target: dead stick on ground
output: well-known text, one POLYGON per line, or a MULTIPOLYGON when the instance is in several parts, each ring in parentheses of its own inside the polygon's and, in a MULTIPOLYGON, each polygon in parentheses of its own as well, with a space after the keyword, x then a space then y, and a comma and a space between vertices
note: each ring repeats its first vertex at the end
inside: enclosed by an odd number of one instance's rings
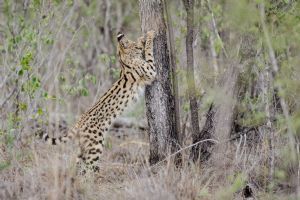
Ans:
MULTIPOLYGON (((183 148, 182 148, 174 153, 168 156, 164 159, 159 162, 158 162, 150 167, 150 169, 151 169, 164 162, 165 161, 166 161, 172 157, 185 150, 197 145, 201 143, 208 142, 213 142, 217 144, 219 144, 219 141, 218 141, 214 139, 204 139, 206 140, 202 140, 192 144, 183 148)), ((230 141, 229 139, 228 141, 230 141)))

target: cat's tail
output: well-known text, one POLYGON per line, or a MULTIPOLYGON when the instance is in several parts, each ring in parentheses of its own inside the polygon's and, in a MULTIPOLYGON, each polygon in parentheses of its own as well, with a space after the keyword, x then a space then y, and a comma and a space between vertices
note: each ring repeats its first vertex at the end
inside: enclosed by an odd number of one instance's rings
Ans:
POLYGON ((62 143, 66 143, 74 138, 75 134, 73 130, 71 129, 67 129, 67 126, 64 124, 59 124, 56 128, 54 124, 51 125, 47 127, 49 128, 38 126, 34 128, 35 130, 35 135, 40 139, 44 141, 48 144, 53 145, 58 145, 62 143), (58 131, 59 133, 63 134, 63 136, 55 137, 50 136, 49 133, 50 132, 55 132, 58 131))

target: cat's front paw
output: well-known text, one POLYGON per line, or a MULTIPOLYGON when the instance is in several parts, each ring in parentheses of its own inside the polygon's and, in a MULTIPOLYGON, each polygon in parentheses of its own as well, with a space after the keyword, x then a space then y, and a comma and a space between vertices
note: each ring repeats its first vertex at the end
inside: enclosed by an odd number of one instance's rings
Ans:
POLYGON ((157 33, 153 30, 151 30, 147 32, 147 37, 152 38, 154 38, 156 34, 157 33))

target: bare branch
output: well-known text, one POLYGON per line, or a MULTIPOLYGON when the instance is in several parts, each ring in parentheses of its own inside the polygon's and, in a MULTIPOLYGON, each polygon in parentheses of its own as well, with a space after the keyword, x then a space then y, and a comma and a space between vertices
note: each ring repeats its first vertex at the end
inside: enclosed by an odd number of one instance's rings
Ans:
POLYGON ((215 19, 213 12, 210 5, 210 1, 208 0, 207 1, 207 7, 209 11, 211 14, 212 26, 214 33, 217 38, 221 43, 221 46, 224 54, 227 59, 228 57, 228 55, 223 43, 223 42, 219 34, 219 33, 215 19))
POLYGON ((2 108, 6 103, 13 95, 17 90, 16 86, 10 93, 3 101, 0 105, 0 108, 2 108))

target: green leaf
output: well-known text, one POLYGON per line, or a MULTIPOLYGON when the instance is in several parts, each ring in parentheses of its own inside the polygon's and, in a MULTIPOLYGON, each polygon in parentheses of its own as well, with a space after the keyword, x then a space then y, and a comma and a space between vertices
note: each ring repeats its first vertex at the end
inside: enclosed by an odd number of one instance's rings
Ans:
POLYGON ((215 50, 217 54, 221 54, 220 53, 222 49, 223 43, 220 38, 217 38, 214 45, 215 50))
POLYGON ((91 79, 90 79, 93 84, 95 85, 96 83, 96 76, 91 76, 91 79))
POLYGON ((42 114, 43 116, 43 112, 42 108, 38 108, 37 113, 37 114, 41 116, 42 114))
POLYGON ((21 103, 20 102, 19 107, 22 111, 26 111, 28 106, 27 105, 26 103, 21 103))
POLYGON ((22 70, 21 68, 18 72, 19 77, 20 76, 23 76, 24 72, 23 68, 22 70))
POLYGON ((110 56, 110 60, 112 64, 115 64, 116 62, 116 57, 114 56, 110 56))
POLYGON ((21 59, 21 64, 22 68, 24 71, 28 71, 31 70, 30 63, 33 59, 32 53, 28 53, 24 55, 21 59))
POLYGON ((82 88, 80 91, 81 95, 84 96, 88 96, 89 94, 89 90, 88 92, 87 88, 82 88))
POLYGON ((44 92, 42 96, 47 99, 48 97, 48 92, 44 92))
POLYGON ((84 86, 85 84, 84 80, 82 79, 80 79, 78 83, 80 87, 81 86, 84 86))

